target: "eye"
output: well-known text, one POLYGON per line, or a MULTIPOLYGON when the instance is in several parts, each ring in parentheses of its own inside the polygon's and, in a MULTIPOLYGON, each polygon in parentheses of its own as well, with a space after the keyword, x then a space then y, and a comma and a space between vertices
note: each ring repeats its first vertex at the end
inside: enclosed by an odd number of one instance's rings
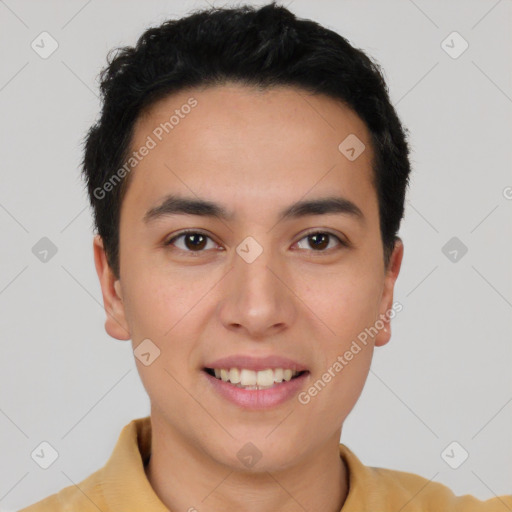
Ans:
POLYGON ((335 239, 341 247, 348 247, 348 243, 347 243, 332 233, 323 231, 315 231, 309 233, 304 237, 296 243, 299 244, 303 240, 308 240, 308 242, 312 242, 309 247, 313 247, 313 252, 327 252, 334 248, 329 246, 329 240, 335 239))
POLYGON ((204 252, 203 249, 205 249, 209 240, 213 242, 215 246, 216 245, 210 237, 200 231, 188 230, 184 231, 165 242, 165 246, 174 245, 180 250, 184 252, 204 252), (181 248, 175 242, 183 238, 183 244, 181 248))
MULTIPOLYGON (((191 230, 186 230, 174 236, 164 243, 165 246, 174 246, 181 251, 191 253, 200 253, 207 249, 208 241, 213 242, 213 249, 217 245, 210 237, 201 231, 191 230), (182 245, 180 248, 177 242, 182 239, 182 245)), ((313 252, 329 252, 337 247, 329 247, 330 241, 334 240, 338 242, 338 247, 348 247, 349 244, 336 235, 332 233, 324 231, 315 231, 309 233, 297 242, 299 245, 304 239, 309 241, 313 252)), ((308 248, 298 247, 307 250, 308 248)))

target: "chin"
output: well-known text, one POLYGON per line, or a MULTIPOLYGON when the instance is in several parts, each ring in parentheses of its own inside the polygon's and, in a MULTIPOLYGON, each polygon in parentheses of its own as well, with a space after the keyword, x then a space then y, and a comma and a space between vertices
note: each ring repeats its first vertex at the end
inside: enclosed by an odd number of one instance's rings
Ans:
POLYGON ((213 448, 211 455, 216 461, 228 467, 234 471, 252 473, 276 472, 292 466, 301 455, 298 451, 298 447, 304 448, 304 443, 292 438, 284 432, 280 435, 275 432, 268 435, 273 430, 268 428, 261 432, 256 433, 244 430, 244 436, 235 436, 235 433, 230 431, 235 438, 227 440, 213 448))

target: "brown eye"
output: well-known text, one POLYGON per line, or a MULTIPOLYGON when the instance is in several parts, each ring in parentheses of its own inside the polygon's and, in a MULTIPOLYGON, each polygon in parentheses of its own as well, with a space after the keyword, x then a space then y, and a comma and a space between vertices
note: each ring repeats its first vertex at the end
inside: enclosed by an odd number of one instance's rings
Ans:
POLYGON ((180 250, 186 252, 203 252, 207 245, 208 240, 212 240, 209 236, 197 231, 187 231, 180 234, 169 239, 165 244, 167 246, 172 245, 176 247, 180 250), (182 239, 181 247, 176 242, 182 239))
MULTIPOLYGON (((331 233, 327 232, 320 231, 316 231, 308 234, 298 242, 299 245, 302 240, 307 240, 310 248, 316 252, 327 252, 326 249, 331 249, 337 246, 329 247, 329 242, 333 239, 337 241, 339 246, 346 246, 348 245, 337 236, 331 233)), ((306 246, 304 249, 308 249, 306 246)))

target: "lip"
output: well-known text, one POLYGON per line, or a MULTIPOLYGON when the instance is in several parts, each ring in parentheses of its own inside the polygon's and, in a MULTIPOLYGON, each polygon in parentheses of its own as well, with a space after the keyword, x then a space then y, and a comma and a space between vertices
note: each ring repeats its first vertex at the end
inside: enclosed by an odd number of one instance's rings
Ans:
MULTIPOLYGON (((213 391, 228 401, 244 409, 253 410, 258 410, 274 408, 288 401, 297 395, 300 389, 304 387, 310 373, 307 371, 289 381, 284 381, 271 388, 259 390, 252 390, 240 388, 216 378, 203 370, 202 373, 212 387, 213 391)), ((264 368, 269 368, 269 365, 264 368)))
POLYGON ((308 368, 302 364, 294 360, 284 357, 275 355, 271 355, 264 357, 257 357, 250 355, 234 355, 222 358, 206 364, 204 368, 219 369, 228 369, 232 368, 247 369, 255 371, 280 368, 289 369, 300 372, 308 370, 308 368))

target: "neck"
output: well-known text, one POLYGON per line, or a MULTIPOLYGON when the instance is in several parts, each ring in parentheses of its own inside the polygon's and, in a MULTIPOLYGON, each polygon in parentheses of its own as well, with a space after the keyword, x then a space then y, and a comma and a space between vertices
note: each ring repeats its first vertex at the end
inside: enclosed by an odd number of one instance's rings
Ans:
POLYGON ((348 493, 348 471, 339 453, 340 430, 326 443, 291 466, 279 471, 243 472, 217 462, 202 451, 194 448, 162 421, 155 421, 152 415, 152 452, 149 462, 145 468, 146 475, 154 491, 165 506, 171 511, 192 511, 211 512, 221 510, 227 512, 243 510, 249 512, 266 512, 273 509, 282 512, 295 512, 301 509, 311 511, 340 512, 348 493))

